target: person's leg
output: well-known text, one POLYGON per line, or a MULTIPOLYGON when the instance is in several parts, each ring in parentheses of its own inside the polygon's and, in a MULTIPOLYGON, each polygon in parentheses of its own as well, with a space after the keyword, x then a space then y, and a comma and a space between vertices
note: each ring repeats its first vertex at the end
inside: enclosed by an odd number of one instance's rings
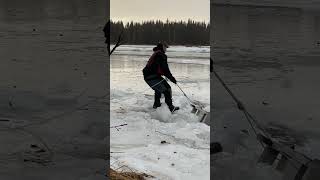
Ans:
POLYGON ((163 92, 163 93, 165 97, 165 101, 169 108, 173 106, 172 101, 171 89, 169 89, 163 92))
POLYGON ((166 87, 161 83, 164 81, 163 78, 159 77, 157 78, 150 78, 152 79, 145 78, 146 83, 155 91, 154 97, 154 101, 153 108, 155 108, 156 110, 156 108, 161 106, 161 102, 160 101, 161 97, 161 93, 166 90, 166 87))
POLYGON ((153 108, 156 108, 161 106, 160 97, 161 99, 161 92, 157 90, 155 90, 154 101, 154 102, 153 108))
POLYGON ((165 80, 163 84, 166 88, 166 89, 163 93, 165 97, 165 101, 168 106, 169 110, 172 112, 173 112, 179 109, 179 107, 177 107, 173 106, 172 99, 172 92, 171 87, 165 80))
MULTIPOLYGON (((172 96, 171 87, 162 77, 158 77, 160 78, 150 79, 146 80, 147 84, 155 91, 155 105, 156 103, 156 102, 160 102, 161 94, 162 93, 163 93, 165 97, 165 101, 169 108, 171 112, 172 112, 179 109, 179 107, 174 107, 172 103, 172 96), (158 100, 159 98, 159 101, 158 100)), ((154 107, 155 109, 155 106, 154 107)))

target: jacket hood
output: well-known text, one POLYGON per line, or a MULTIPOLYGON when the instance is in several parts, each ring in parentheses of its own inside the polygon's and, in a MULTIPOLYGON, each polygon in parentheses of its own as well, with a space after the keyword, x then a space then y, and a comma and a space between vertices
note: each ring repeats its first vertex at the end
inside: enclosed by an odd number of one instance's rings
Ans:
POLYGON ((153 48, 154 53, 156 51, 160 51, 164 53, 164 51, 162 47, 157 46, 153 48))

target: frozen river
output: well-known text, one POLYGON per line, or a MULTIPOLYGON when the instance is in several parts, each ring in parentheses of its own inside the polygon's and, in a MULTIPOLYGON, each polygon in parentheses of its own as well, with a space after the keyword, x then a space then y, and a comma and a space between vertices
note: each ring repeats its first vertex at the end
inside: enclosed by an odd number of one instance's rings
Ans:
MULTIPOLYGON (((320 158, 320 144, 319 124, 320 114, 319 87, 320 78, 318 74, 320 69, 319 59, 320 55, 319 38, 319 11, 293 8, 269 7, 224 6, 220 5, 212 8, 216 27, 212 35, 215 43, 212 47, 214 61, 218 72, 234 92, 243 102, 260 123, 265 125, 274 137, 283 142, 296 145, 297 150, 304 153, 312 158, 320 158)), ((257 166, 257 161, 262 149, 254 137, 244 116, 237 108, 231 98, 222 87, 217 80, 213 77, 212 85, 214 94, 212 98, 213 112, 211 139, 221 142, 224 148, 224 152, 213 157, 212 169, 213 177, 220 180, 232 179, 236 178, 241 179, 280 179, 281 175, 268 167, 257 166)))
POLYGON ((93 101, 107 92, 107 70, 106 64, 108 57, 106 52, 102 30, 106 18, 105 14, 105 3, 98 1, 88 1, 36 0, 31 2, 16 0, 0 0, 0 82, 0 142, 1 146, 0 153, 0 179, 13 180, 25 179, 40 180, 46 179, 51 180, 63 178, 68 179, 105 179, 105 167, 107 163, 106 144, 108 139, 105 119, 108 115, 107 110, 107 103, 100 99, 93 101))
MULTIPOLYGON (((209 105, 209 65, 210 47, 193 47, 173 46, 169 48, 167 53, 169 66, 172 72, 173 76, 175 76, 178 82, 187 93, 189 96, 202 100, 205 104, 209 105)), ((147 85, 143 79, 142 70, 146 64, 150 56, 153 52, 152 51, 153 46, 132 46, 121 46, 114 54, 111 58, 111 89, 115 88, 124 90, 129 89, 142 93, 152 94, 154 92, 149 89, 147 85)), ((175 85, 171 84, 174 94, 181 94, 175 85)))
MULTIPOLYGON (((156 110, 152 110, 154 91, 148 87, 143 78, 142 71, 152 52, 153 46, 140 46, 126 45, 118 48, 111 58, 111 95, 110 100, 111 112, 111 126, 127 124, 118 131, 117 129, 111 129, 111 152, 116 152, 111 154, 111 166, 115 168, 125 165, 140 172, 144 172, 154 176, 158 179, 210 179, 210 156, 209 152, 210 134, 210 127, 204 123, 200 123, 195 115, 190 113, 191 107, 187 100, 174 84, 170 83, 173 93, 173 104, 181 107, 181 109, 173 114, 171 114, 162 98, 162 106, 156 110)), ((191 47, 173 46, 168 49, 167 55, 170 69, 181 87, 191 99, 201 101, 208 112, 210 108, 209 51, 210 47, 191 47)))

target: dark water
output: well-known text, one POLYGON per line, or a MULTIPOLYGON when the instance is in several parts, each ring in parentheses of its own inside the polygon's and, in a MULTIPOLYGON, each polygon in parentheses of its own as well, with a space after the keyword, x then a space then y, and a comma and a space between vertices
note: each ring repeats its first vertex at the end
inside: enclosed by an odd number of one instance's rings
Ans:
MULTIPOLYGON (((0 122, 1 144, 0 161, 8 165, 0 170, 1 179, 56 179, 62 176, 71 179, 76 178, 72 172, 79 172, 78 178, 97 173, 82 171, 91 168, 98 172, 106 163, 106 123, 105 119, 108 115, 107 111, 108 107, 105 102, 95 101, 88 105, 89 110, 82 110, 77 107, 107 93, 108 79, 108 58, 105 47, 102 29, 107 19, 106 1, 97 1, 73 0, 69 1, 55 0, 34 0, 30 1, 6 0, 0 0, 0 104, 0 118, 10 118, 10 122, 0 122), (49 164, 44 172, 35 165, 26 170, 21 169, 23 161, 17 156, 30 151, 30 143, 43 147, 39 137, 54 151, 54 160, 55 168, 49 164), (71 166, 66 168, 59 157, 68 157, 71 166), (13 130, 9 127, 18 127, 28 125, 20 131, 13 130), (5 155, 15 152, 9 158, 5 155), (30 131, 34 136, 25 132, 30 131), (94 163, 87 163, 96 159, 94 163)), ((100 176, 104 177, 104 171, 100 176)))
MULTIPOLYGON (((68 1, 56 0, 34 0, 30 1, 12 0, 0 0, 0 35, 1 39, 0 46, 0 55, 2 64, 1 69, 2 76, 1 77, 2 82, 0 86, 7 87, 7 82, 13 83, 18 81, 31 89, 51 88, 50 86, 56 81, 67 81, 71 72, 69 68, 75 69, 77 65, 85 63, 96 62, 102 63, 106 61, 106 57, 102 29, 107 18, 106 2, 94 0, 87 1, 83 0, 72 0, 68 1), (36 84, 42 83, 41 86, 36 84), (60 75, 57 71, 61 71, 60 75), (48 79, 44 79, 45 75, 48 79)), ((64 83, 74 83, 69 79, 70 81, 64 83)))
POLYGON ((14 23, 18 21, 31 22, 39 22, 46 21, 54 19, 65 20, 72 20, 75 22, 81 19, 88 19, 107 18, 107 5, 105 1, 91 0, 71 0, 67 1, 59 0, 34 0, 30 1, 12 0, 0 0, 0 20, 9 23, 14 23))
MULTIPOLYGON (((320 143, 319 124, 320 115, 318 108, 320 104, 319 98, 320 87, 317 82, 320 82, 319 72, 320 68, 320 11, 307 9, 276 7, 230 6, 211 6, 213 30, 211 34, 212 45, 211 50, 216 69, 237 96, 260 123, 264 125, 274 137, 283 142, 297 145, 299 150, 314 158, 319 158, 320 143)), ((249 171, 243 174, 236 166, 242 164, 244 169, 250 169, 255 163, 261 150, 243 114, 237 108, 233 101, 216 79, 212 76, 211 84, 213 87, 211 96, 212 112, 213 112, 211 137, 212 141, 220 141, 225 148, 225 152, 233 153, 233 162, 229 162, 224 158, 216 161, 217 167, 215 176, 219 179, 230 179, 220 168, 230 169, 243 178, 252 179, 261 178, 257 175, 267 171, 249 171), (246 153, 233 150, 245 147, 246 153), (246 135, 245 130, 249 130, 249 136, 246 135)), ((268 179, 268 175, 263 178, 268 179)))
POLYGON ((225 3, 236 5, 243 5, 260 6, 264 6, 285 7, 302 8, 315 9, 319 9, 320 5, 320 1, 318 0, 300 1, 302 0, 214 0, 216 1, 211 1, 212 3, 216 3, 227 4, 225 3))
POLYGON ((270 59, 262 59, 259 61, 274 60, 282 56, 290 56, 319 55, 320 41, 320 11, 313 11, 296 8, 284 8, 280 7, 276 8, 257 8, 253 6, 246 7, 238 6, 214 6, 212 10, 215 25, 213 32, 214 43, 213 47, 215 51, 216 62, 218 63, 223 60, 228 60, 235 59, 240 60, 247 59, 260 58, 264 57, 270 59))

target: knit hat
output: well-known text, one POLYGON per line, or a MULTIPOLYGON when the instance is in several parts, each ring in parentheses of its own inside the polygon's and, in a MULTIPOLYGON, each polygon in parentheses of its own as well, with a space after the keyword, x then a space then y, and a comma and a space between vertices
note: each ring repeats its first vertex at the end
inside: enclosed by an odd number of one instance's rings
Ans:
POLYGON ((158 48, 160 48, 164 47, 169 48, 169 45, 165 42, 159 42, 157 45, 158 48))
POLYGON ((156 47, 153 48, 153 51, 162 50, 163 52, 163 47, 169 48, 167 47, 169 47, 167 43, 165 42, 158 42, 156 46, 156 47))

